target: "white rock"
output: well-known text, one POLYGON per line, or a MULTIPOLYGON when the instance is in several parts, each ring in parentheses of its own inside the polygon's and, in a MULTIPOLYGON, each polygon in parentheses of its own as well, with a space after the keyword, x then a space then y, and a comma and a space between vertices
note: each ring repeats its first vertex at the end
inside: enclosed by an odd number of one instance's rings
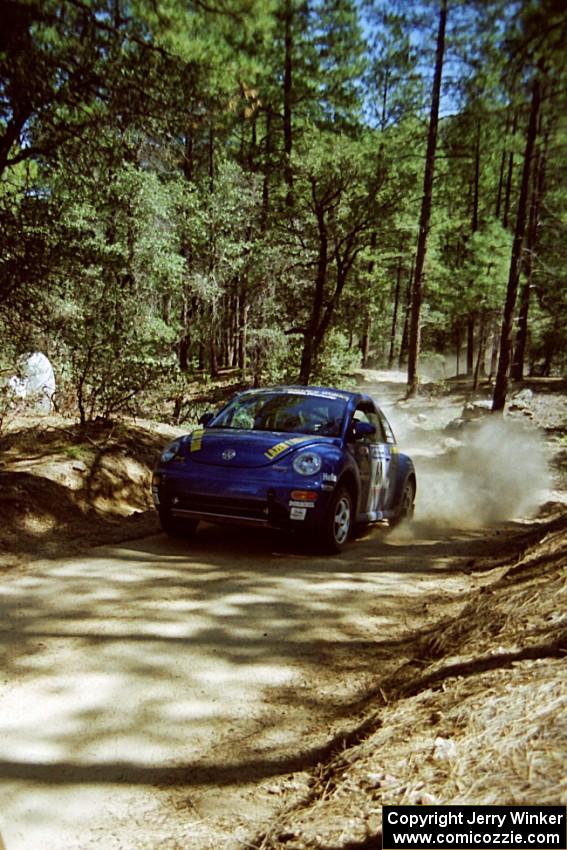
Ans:
POLYGON ((433 758, 437 760, 443 760, 455 758, 457 755, 457 748, 455 743, 452 739, 448 739, 440 737, 436 737, 434 744, 433 758))
POLYGON ((35 352, 21 358, 18 375, 11 377, 8 382, 17 397, 30 401, 36 410, 47 413, 51 412, 53 404, 53 399, 56 389, 55 377, 52 365, 46 356, 40 352, 35 352))

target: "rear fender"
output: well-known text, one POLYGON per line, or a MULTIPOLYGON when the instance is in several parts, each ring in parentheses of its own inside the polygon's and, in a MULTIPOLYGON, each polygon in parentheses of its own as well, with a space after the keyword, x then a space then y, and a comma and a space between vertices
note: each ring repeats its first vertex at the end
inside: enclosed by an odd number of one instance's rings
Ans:
POLYGON ((407 455, 400 453, 398 457, 397 475, 390 505, 390 509, 395 509, 401 498, 404 487, 408 479, 412 478, 416 487, 416 477, 414 465, 411 459, 407 455))

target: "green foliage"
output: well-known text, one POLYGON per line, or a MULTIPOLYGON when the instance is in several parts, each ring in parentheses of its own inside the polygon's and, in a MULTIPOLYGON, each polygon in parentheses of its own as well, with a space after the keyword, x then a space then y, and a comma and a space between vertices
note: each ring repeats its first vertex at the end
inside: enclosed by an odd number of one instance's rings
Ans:
MULTIPOLYGON (((340 0, 307 4, 299 0, 227 0, 221 4, 51 0, 10 0, 5 6, 0 46, 0 366, 7 367, 24 350, 46 350, 73 396, 82 421, 135 406, 144 392, 160 388, 182 416, 184 383, 194 370, 204 377, 233 368, 243 383, 309 380, 338 383, 360 363, 361 343, 368 336, 372 362, 381 366, 403 354, 408 287, 412 279, 418 232, 427 127, 424 119, 433 59, 433 23, 439 4, 340 0)), ((534 73, 541 75, 544 97, 536 149, 542 175, 530 265, 524 257, 523 282, 531 272, 532 293, 528 361, 541 373, 563 368, 567 311, 566 124, 565 14, 557 0, 524 1, 513 8, 501 0, 450 4, 448 53, 458 56, 442 107, 424 294, 423 339, 438 357, 452 345, 455 329, 480 316, 495 316, 502 307, 509 267, 528 112, 528 85, 534 73)))
POLYGON ((362 107, 362 89, 361 84, 366 65, 364 45, 357 6, 352 0, 320 0, 313 4, 313 22, 314 40, 317 50, 319 86, 318 84, 319 102, 322 114, 319 120, 320 125, 351 132, 360 126, 360 119, 362 107))
POLYGON ((419 58, 418 53, 411 39, 407 16, 407 4, 396 3, 391 0, 384 2, 375 2, 364 4, 366 23, 371 48, 369 66, 366 73, 367 85, 367 101, 374 122, 383 130, 390 126, 399 126, 405 117, 419 110, 423 99, 423 82, 417 72, 419 58))
POLYGON ((84 443, 80 443, 72 445, 67 445, 64 450, 65 455, 73 460, 88 461, 92 460, 94 452, 92 446, 84 443))
POLYGON ((173 214, 172 197, 155 175, 124 165, 102 188, 98 176, 83 179, 78 187, 83 196, 76 195, 63 175, 53 183, 54 194, 60 201, 60 222, 67 249, 55 271, 56 295, 53 299, 50 326, 68 366, 67 378, 75 388, 81 418, 84 422, 98 415, 106 417, 127 406, 139 391, 157 381, 172 364, 171 349, 177 329, 159 316, 159 307, 166 293, 175 292, 182 284, 183 260, 179 252, 177 232, 170 222, 173 214))
POLYGON ((261 385, 274 385, 295 381, 298 372, 299 356, 299 348, 294 346, 281 330, 276 327, 260 327, 252 330, 249 336, 248 349, 251 361, 251 370, 257 383, 261 385))
POLYGON ((322 385, 328 385, 348 389, 354 386, 352 375, 360 366, 360 357, 358 351, 352 347, 346 334, 336 329, 332 329, 327 336, 315 364, 313 375, 313 382, 322 385))

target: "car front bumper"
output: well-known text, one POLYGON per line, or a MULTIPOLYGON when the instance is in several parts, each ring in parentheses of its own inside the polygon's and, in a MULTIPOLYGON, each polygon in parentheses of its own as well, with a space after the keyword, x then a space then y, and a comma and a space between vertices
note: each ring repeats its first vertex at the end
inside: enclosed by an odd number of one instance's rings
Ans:
POLYGON ((193 466, 188 470, 172 464, 159 466, 154 473, 152 485, 154 504, 159 511, 165 511, 174 517, 242 525, 281 528, 314 528, 322 523, 336 482, 325 479, 321 473, 314 476, 301 476, 289 470, 274 472, 274 468, 231 469, 228 473, 226 468, 207 466, 206 474, 193 466))

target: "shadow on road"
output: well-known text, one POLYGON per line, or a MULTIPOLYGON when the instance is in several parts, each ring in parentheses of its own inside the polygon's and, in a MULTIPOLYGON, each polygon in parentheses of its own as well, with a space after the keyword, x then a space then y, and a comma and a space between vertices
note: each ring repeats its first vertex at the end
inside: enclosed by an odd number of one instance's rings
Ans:
POLYGON ((96 548, 78 559, 42 564, 25 576, 7 582, 0 598, 0 646, 7 687, 0 698, 4 727, 0 774, 4 781, 21 780, 52 784, 109 783, 187 785, 240 781, 245 773, 256 777, 288 772, 318 757, 329 736, 323 723, 319 742, 301 738, 317 717, 340 719, 381 674, 404 661, 409 631, 426 626, 430 606, 453 603, 463 589, 464 569, 497 545, 509 546, 514 527, 488 538, 486 531, 463 531, 435 539, 424 528, 391 534, 378 528, 334 558, 306 555, 303 545, 292 538, 203 525, 191 541, 173 542, 160 534, 117 548, 96 548))

